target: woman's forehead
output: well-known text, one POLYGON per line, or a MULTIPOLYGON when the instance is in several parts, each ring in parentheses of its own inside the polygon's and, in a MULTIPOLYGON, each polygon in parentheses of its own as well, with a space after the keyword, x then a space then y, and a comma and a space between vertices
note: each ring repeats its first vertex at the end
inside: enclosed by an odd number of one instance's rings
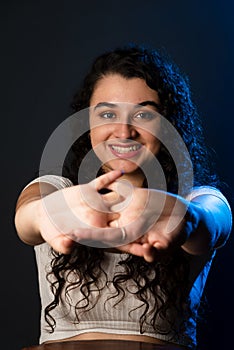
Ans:
POLYGON ((99 80, 95 87, 92 95, 90 101, 90 105, 94 106, 99 103, 108 102, 124 102, 129 103, 140 104, 145 101, 152 101, 157 104, 159 101, 158 93, 154 90, 149 87, 143 79, 139 78, 125 78, 118 74, 112 74, 103 77, 99 80))

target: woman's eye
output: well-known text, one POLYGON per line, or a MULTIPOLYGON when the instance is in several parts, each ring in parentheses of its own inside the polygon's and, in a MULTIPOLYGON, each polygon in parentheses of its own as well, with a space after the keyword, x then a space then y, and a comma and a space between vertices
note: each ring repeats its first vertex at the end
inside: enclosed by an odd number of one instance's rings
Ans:
POLYGON ((104 112, 100 114, 100 117, 106 119, 113 119, 115 116, 116 115, 112 112, 104 112))
POLYGON ((148 121, 154 119, 155 117, 156 116, 152 113, 150 112, 141 112, 139 113, 134 116, 134 119, 139 120, 139 121, 142 120, 148 121))

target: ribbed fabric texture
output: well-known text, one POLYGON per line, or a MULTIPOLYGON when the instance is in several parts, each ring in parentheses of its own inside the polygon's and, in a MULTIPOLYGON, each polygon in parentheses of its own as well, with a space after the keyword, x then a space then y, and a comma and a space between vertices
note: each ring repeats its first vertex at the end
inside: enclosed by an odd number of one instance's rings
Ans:
MULTIPOLYGON (((38 273, 42 312, 41 315, 41 326, 40 343, 51 340, 63 339, 84 333, 91 332, 101 332, 108 333, 140 335, 139 319, 143 311, 141 307, 141 303, 134 295, 134 285, 129 282, 125 285, 125 297, 123 301, 115 306, 116 298, 108 300, 108 298, 116 292, 112 285, 112 281, 114 274, 121 272, 122 267, 119 265, 119 261, 126 258, 126 254, 110 253, 105 253, 106 258, 104 262, 103 268, 108 276, 108 284, 104 279, 100 281, 100 286, 103 282, 103 288, 99 296, 98 291, 93 290, 92 293, 93 300, 98 297, 98 302, 90 311, 79 313, 80 323, 75 323, 76 319, 74 309, 77 302, 83 298, 78 288, 69 293, 69 303, 65 302, 54 309, 52 314, 56 321, 56 327, 54 333, 48 333, 49 328, 44 318, 44 308, 51 302, 53 298, 48 281, 46 279, 46 273, 49 268, 51 259, 50 252, 50 247, 45 243, 35 247, 36 258, 38 269, 38 273)), ((192 302, 192 307, 196 311, 199 305, 208 274, 215 251, 203 256, 190 256, 191 272, 191 290, 190 295, 192 302)), ((174 342, 185 346, 194 347, 196 343, 196 323, 192 320, 188 320, 188 327, 185 333, 180 335, 174 342)), ((72 186, 70 180, 58 176, 48 175, 34 180, 34 182, 40 181, 52 184, 59 189, 72 186)), ((217 196, 223 200, 228 204, 225 197, 217 190, 206 186, 195 189, 187 199, 190 200, 199 195, 211 193, 217 196)), ((154 328, 148 325, 144 334, 145 335, 167 341, 171 341, 172 334, 163 335, 155 333, 154 328)), ((154 308, 153 301, 150 308, 154 308)))

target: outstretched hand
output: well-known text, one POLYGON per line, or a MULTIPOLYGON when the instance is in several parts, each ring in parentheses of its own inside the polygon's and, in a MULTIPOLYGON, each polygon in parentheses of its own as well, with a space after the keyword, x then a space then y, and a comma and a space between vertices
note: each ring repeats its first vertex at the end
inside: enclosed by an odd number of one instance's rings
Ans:
POLYGON ((41 200, 39 227, 42 238, 57 251, 66 254, 70 253, 75 242, 99 248, 112 248, 142 257, 149 262, 153 261, 157 255, 182 246, 196 228, 199 220, 192 221, 187 218, 196 217, 196 206, 179 196, 162 191, 134 187, 125 181, 118 180, 121 175, 121 171, 112 171, 84 185, 79 185, 54 192, 41 200), (105 187, 113 192, 102 195, 98 192, 105 187), (186 215, 189 211, 193 215, 186 215))
MULTIPOLYGON (((118 193, 118 199, 109 206, 113 213, 118 213, 120 217, 116 217, 108 223, 112 229, 105 228, 101 230, 91 229, 77 230, 77 240, 81 242, 96 241, 101 242, 107 246, 115 247, 119 250, 143 257, 147 261, 153 261, 158 253, 170 250, 180 246, 185 242, 193 229, 192 225, 187 225, 185 218, 189 203, 181 197, 167 193, 163 191, 143 189, 134 187, 123 181, 119 180, 112 183, 108 186, 114 193, 118 193), (115 228, 120 226, 126 235, 125 240, 121 242, 120 236, 121 232, 115 228)), ((102 197, 107 201, 113 199, 113 192, 102 197)))
MULTIPOLYGON (((181 197, 163 191, 139 188, 133 188, 131 196, 133 200, 126 206, 122 206, 122 210, 119 211, 120 216, 118 220, 119 225, 126 227, 126 232, 136 230, 138 237, 134 242, 127 242, 127 244, 119 247, 118 249, 124 251, 128 251, 133 254, 142 256, 146 261, 153 261, 157 254, 174 249, 182 245, 187 239, 190 233, 191 226, 187 226, 185 215, 188 209, 189 203, 181 197)), ((115 189, 123 196, 127 192, 125 183, 115 183, 109 186, 115 189)), ((117 207, 121 208, 121 205, 114 205, 110 208, 115 211, 117 207)), ((115 225, 116 219, 110 225, 115 225)))
MULTIPOLYGON (((118 217, 118 214, 113 213, 110 208, 116 200, 105 201, 99 193, 99 190, 106 187, 121 176, 121 171, 116 170, 101 176, 87 184, 74 186, 54 192, 46 196, 39 201, 39 212, 38 227, 43 239, 58 252, 66 254, 70 253, 75 241, 77 241, 77 235, 75 232, 95 230, 95 237, 99 242, 98 230, 108 227, 110 221, 118 217)), ((120 228, 113 231, 113 239, 118 240, 121 236, 120 228)))

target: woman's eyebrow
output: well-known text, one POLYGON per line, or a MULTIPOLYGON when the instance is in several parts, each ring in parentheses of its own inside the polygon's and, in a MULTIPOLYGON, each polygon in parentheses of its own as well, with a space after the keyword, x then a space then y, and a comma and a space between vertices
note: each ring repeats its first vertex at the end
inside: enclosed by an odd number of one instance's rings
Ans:
POLYGON ((153 101, 150 100, 146 100, 148 101, 144 101, 138 104, 141 106, 145 106, 150 105, 156 107, 158 110, 160 108, 160 104, 159 104, 152 100, 153 101))
POLYGON ((107 102, 101 102, 97 104, 94 108, 95 111, 97 108, 106 107, 110 108, 114 108, 118 107, 118 105, 113 103, 107 102))
MULTIPOLYGON (((99 102, 94 108, 95 111, 97 108, 106 107, 111 108, 115 108, 119 106, 119 102, 118 104, 107 102, 99 102)), ((135 107, 140 106, 146 106, 148 105, 153 106, 158 109, 160 106, 159 104, 152 100, 146 100, 148 101, 144 101, 138 104, 135 104, 135 107)))

